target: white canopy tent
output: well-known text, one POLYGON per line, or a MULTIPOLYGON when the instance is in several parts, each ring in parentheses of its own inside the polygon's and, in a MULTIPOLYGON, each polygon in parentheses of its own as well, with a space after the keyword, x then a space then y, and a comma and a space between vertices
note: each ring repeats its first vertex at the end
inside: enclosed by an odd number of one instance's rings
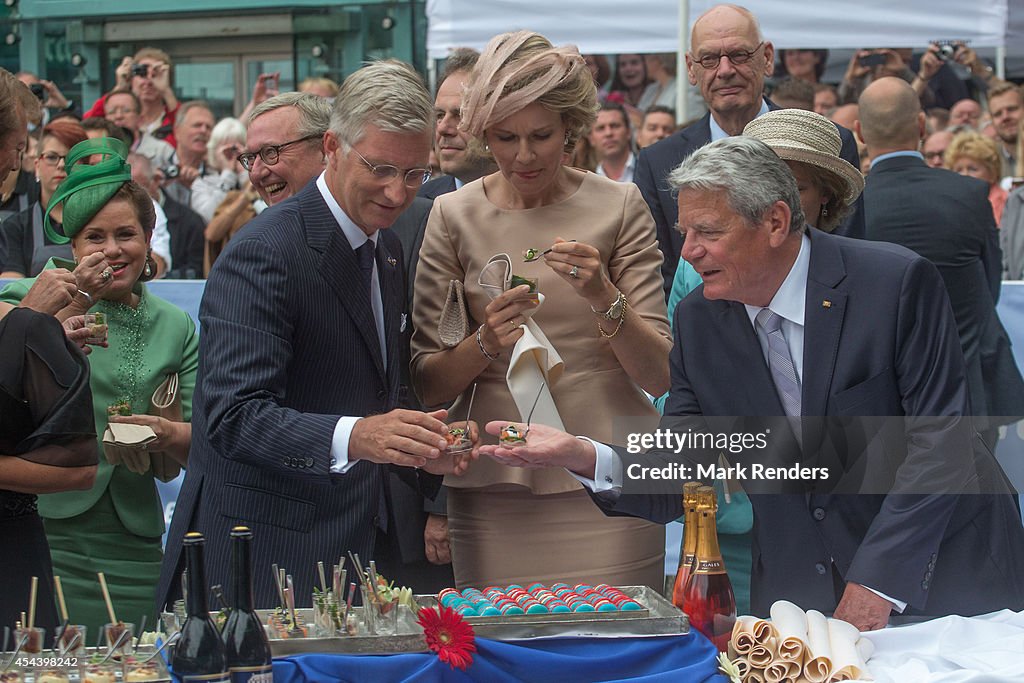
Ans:
MULTIPOLYGON (((716 3, 712 0, 561 0, 427 0, 427 49, 430 59, 443 59, 453 47, 481 48, 497 33, 527 28, 541 33, 557 44, 576 44, 583 53, 622 53, 679 52, 685 52, 693 20, 716 3)), ((974 47, 999 47, 998 58, 1001 63, 1008 43, 1008 25, 1019 37, 1024 31, 1024 0, 906 0, 897 4, 889 0, 797 2, 790 0, 751 0, 745 5, 759 17, 764 35, 778 48, 808 48, 853 49, 868 47, 923 47, 933 40, 964 40, 974 47), (1014 5, 1012 25, 1010 2, 1014 5)), ((1019 51, 1024 45, 1020 40, 1011 44, 1019 51)))
MULTIPOLYGON (((429 57, 442 60, 455 46, 481 48, 497 33, 526 28, 540 32, 557 44, 572 43, 585 53, 676 52, 679 47, 680 11, 687 12, 687 0, 561 0, 427 0, 426 11, 428 21, 427 48, 429 57)), ((935 39, 968 40, 972 46, 1005 46, 1010 0, 908 0, 898 3, 886 0, 835 1, 799 3, 788 0, 752 0, 745 5, 758 16, 765 36, 779 48, 849 48, 898 46, 922 48, 935 39)), ((689 23, 715 3, 710 0, 694 0, 688 3, 689 23)))

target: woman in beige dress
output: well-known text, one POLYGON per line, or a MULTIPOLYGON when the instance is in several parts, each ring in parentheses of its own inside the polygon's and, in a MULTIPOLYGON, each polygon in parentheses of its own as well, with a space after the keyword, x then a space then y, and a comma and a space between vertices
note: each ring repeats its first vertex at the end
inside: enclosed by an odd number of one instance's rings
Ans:
MULTIPOLYGON (((594 82, 576 48, 555 48, 538 33, 521 32, 501 35, 491 41, 475 68, 463 100, 463 128, 487 145, 500 170, 435 200, 420 252, 415 288, 412 373, 420 398, 429 406, 454 401, 450 414, 455 420, 465 416, 473 386, 477 385, 472 417, 478 423, 519 414, 524 421, 538 395, 535 422, 561 422, 568 430, 596 439, 622 443, 623 431, 613 432, 614 420, 631 416, 630 430, 656 424, 657 414, 644 392, 660 396, 669 386, 668 355, 671 344, 658 270, 662 259, 656 243, 653 220, 637 188, 563 165, 577 140, 588 131, 597 110, 594 82), (499 268, 496 288, 480 286, 481 272, 493 256, 507 254, 514 275, 538 279, 543 301, 538 308, 525 285, 503 289, 499 268), (463 339, 440 338, 439 323, 451 281, 463 283, 468 325, 463 339), (526 263, 524 251, 544 252, 539 259, 526 263)), ((461 586, 555 581, 663 586, 664 529, 635 519, 604 517, 573 477, 563 471, 523 470, 481 458, 462 478, 449 478, 448 521, 456 583, 461 586)), ((491 270, 482 280, 496 284, 491 270)))

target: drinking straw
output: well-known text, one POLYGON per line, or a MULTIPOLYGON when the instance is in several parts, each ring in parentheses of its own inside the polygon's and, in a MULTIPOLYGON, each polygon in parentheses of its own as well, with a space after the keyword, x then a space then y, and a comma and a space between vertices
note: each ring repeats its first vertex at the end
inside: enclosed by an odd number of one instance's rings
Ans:
POLYGON ((327 592, 327 585, 325 571, 325 566, 323 561, 318 561, 317 566, 321 587, 322 592, 326 594, 327 592))

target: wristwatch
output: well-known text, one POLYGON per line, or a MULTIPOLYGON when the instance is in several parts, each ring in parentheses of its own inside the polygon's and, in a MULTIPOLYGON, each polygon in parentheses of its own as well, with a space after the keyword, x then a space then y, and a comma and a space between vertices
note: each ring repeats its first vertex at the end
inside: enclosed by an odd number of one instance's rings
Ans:
POLYGON ((591 307, 592 312, 603 317, 609 321, 614 321, 619 319, 622 315, 626 302, 626 297, 620 290, 615 299, 607 310, 608 311, 601 311, 591 307))

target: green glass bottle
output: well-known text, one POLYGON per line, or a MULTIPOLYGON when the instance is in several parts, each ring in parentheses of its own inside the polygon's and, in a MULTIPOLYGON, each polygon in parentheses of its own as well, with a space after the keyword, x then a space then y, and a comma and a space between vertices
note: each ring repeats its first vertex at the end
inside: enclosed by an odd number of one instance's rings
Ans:
POLYGON ((199 532, 188 532, 184 540, 187 572, 187 617, 181 628, 181 636, 175 647, 171 663, 174 681, 182 683, 228 683, 229 679, 225 662, 224 647, 216 627, 209 614, 203 557, 204 538, 199 532))
POLYGON ((231 530, 232 558, 231 610, 221 635, 225 650, 226 664, 229 670, 231 683, 273 683, 271 650, 263 625, 254 610, 253 599, 251 558, 252 532, 247 526, 237 526, 231 530))

